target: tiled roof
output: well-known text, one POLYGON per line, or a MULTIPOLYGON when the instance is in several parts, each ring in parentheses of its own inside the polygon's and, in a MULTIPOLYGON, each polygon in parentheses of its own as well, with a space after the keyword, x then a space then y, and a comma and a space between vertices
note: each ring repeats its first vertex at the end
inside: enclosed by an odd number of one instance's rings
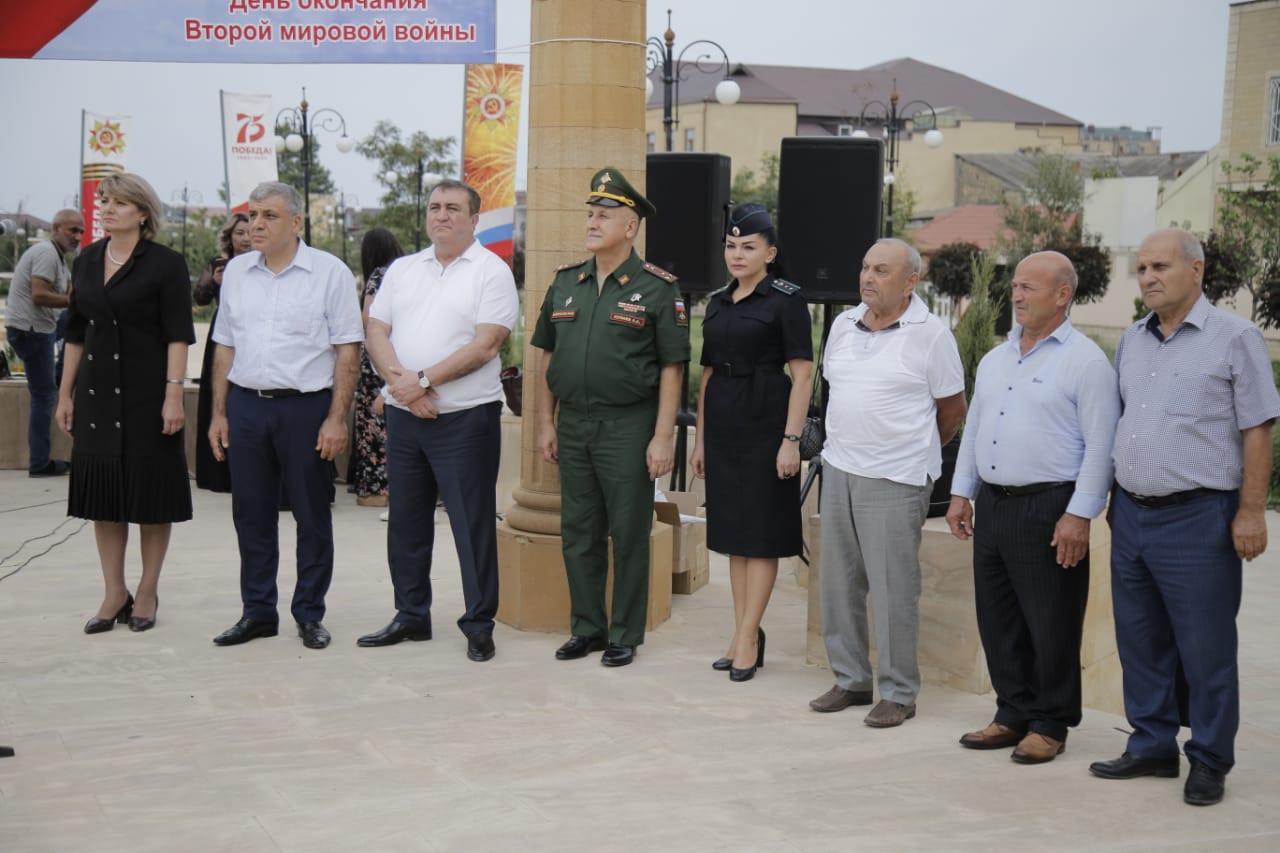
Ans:
MULTIPOLYGON (((796 102, 799 116, 844 119, 855 119, 871 101, 888 101, 895 79, 900 98, 899 109, 911 114, 917 110, 905 110, 911 101, 920 100, 932 105, 937 112, 950 111, 976 120, 1078 126, 1081 121, 964 75, 910 58, 900 58, 862 69, 839 69, 747 64, 735 64, 733 76, 742 88, 742 102, 796 102)), ((713 98, 714 89, 722 76, 694 71, 680 84, 679 101, 685 104, 713 98)), ((662 90, 656 75, 654 92, 647 103, 650 108, 662 106, 662 90)))
POLYGON ((922 254, 928 255, 942 246, 959 242, 973 243, 982 249, 990 248, 1004 229, 1003 222, 1003 208, 999 205, 974 205, 954 209, 938 215, 929 222, 911 233, 912 242, 922 254))
MULTIPOLYGON (((1116 174, 1121 177, 1155 176, 1164 179, 1176 178, 1204 155, 1204 151, 1193 151, 1156 154, 1115 156, 1108 154, 1065 154, 1067 160, 1077 165, 1081 173, 1086 177, 1095 172, 1116 174)), ((1023 190, 1036 175, 1038 155, 1033 153, 1004 153, 1000 154, 956 154, 957 160, 977 167, 1000 179, 1010 189, 1023 190)))

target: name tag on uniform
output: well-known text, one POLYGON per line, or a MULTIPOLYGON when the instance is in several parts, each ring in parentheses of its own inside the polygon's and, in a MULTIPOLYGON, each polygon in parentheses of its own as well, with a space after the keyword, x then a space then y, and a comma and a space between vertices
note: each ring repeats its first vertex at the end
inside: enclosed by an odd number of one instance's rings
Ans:
POLYGON ((646 308, 643 304, 624 302, 620 302, 616 305, 625 312, 638 314, 646 312, 646 308))
POLYGON ((623 312, 611 312, 609 316, 609 322, 630 326, 636 328, 644 328, 646 324, 646 318, 642 315, 630 314, 623 312))
POLYGON ((576 318, 577 309, 554 309, 551 314, 551 322, 564 321, 570 321, 576 318))

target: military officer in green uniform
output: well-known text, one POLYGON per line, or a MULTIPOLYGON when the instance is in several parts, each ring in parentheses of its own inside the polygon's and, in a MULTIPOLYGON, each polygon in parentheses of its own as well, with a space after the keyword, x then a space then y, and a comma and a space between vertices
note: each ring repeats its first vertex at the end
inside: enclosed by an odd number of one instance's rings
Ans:
POLYGON ((586 245, 593 257, 560 267, 543 303, 531 344, 543 350, 540 391, 538 446, 547 461, 560 465, 563 551, 571 598, 571 639, 556 651, 556 658, 569 661, 603 649, 602 664, 619 667, 631 663, 644 635, 648 602, 650 539, 655 480, 673 469, 673 435, 678 405, 682 363, 689 359, 688 312, 672 274, 642 260, 632 247, 643 218, 657 211, 615 168, 604 168, 593 177, 588 198, 586 245), (609 537, 614 544, 614 579, 611 620, 605 614, 609 537))

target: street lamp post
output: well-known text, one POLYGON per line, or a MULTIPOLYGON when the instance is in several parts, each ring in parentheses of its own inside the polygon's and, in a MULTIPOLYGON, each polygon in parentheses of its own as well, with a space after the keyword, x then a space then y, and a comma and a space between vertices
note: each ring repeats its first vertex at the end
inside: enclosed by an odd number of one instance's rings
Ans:
POLYGON ((185 261, 187 254, 187 229, 188 207, 189 201, 193 199, 198 202, 203 202, 202 193, 190 190, 185 183, 181 191, 175 191, 171 197, 174 200, 181 200, 182 209, 180 251, 185 261))
MULTIPOLYGON (((344 263, 347 264, 347 246, 349 206, 346 200, 345 191, 339 190, 338 204, 334 211, 336 225, 338 229, 341 243, 341 257, 344 263)), ((351 204, 355 205, 358 209, 359 203, 358 198, 353 195, 351 204)))
MULTIPOLYGON (((729 105, 736 103, 742 94, 738 83, 729 77, 731 66, 726 50, 716 41, 701 39, 687 43, 678 54, 674 54, 675 34, 671 27, 671 9, 668 13, 668 27, 660 41, 657 37, 648 37, 646 63, 649 74, 661 67, 661 80, 663 87, 663 122, 666 151, 673 152, 673 132, 678 123, 678 91, 680 82, 687 80, 690 69, 706 74, 717 74, 723 67, 726 78, 716 85, 715 96, 719 103, 729 105), (684 54, 698 44, 713 48, 721 54, 718 59, 710 52, 699 53, 688 65, 684 61, 684 54)), ((653 79, 646 76, 646 100, 652 93, 653 79)))
POLYGON ((284 148, 293 153, 301 152, 301 162, 303 174, 304 223, 304 239, 309 245, 311 240, 310 197, 310 173, 312 158, 312 137, 316 128, 339 133, 335 148, 344 153, 351 151, 355 142, 348 136, 344 118, 333 108, 320 108, 309 115, 309 107, 303 86, 303 97, 298 107, 287 107, 280 110, 275 119, 276 127, 285 126, 291 131, 286 137, 275 136, 276 149, 284 148))
POLYGON ((925 144, 931 148, 938 148, 943 142, 943 134, 937 127, 936 112, 930 104, 921 100, 913 100, 899 107, 899 98, 894 77, 888 103, 876 100, 866 103, 859 116, 859 128, 853 135, 864 137, 868 135, 864 128, 869 124, 882 127, 887 142, 886 151, 887 171, 883 178, 887 192, 883 231, 885 237, 893 237, 893 214, 895 171, 898 160, 898 138, 910 122, 912 130, 916 128, 915 117, 927 111, 930 117, 929 129, 924 136, 925 144), (912 113, 911 108, 916 106, 922 108, 912 113))
MULTIPOLYGON (((414 239, 416 252, 422 248, 424 191, 429 195, 431 189, 443 179, 442 175, 432 172, 426 171, 426 153, 415 152, 416 162, 416 180, 414 192, 415 206, 415 228, 414 239)), ((400 179, 400 175, 394 170, 388 170, 383 177, 386 183, 390 185, 394 184, 400 179)))

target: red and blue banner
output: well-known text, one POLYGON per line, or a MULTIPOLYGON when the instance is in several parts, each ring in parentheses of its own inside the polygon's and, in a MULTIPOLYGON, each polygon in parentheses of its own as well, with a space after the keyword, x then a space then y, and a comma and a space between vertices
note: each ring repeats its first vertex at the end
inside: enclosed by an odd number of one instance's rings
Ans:
POLYGON ((463 179, 480 193, 482 204, 476 236, 479 241, 510 264, 514 253, 515 179, 523 66, 510 64, 468 65, 466 74, 462 161, 463 179))

